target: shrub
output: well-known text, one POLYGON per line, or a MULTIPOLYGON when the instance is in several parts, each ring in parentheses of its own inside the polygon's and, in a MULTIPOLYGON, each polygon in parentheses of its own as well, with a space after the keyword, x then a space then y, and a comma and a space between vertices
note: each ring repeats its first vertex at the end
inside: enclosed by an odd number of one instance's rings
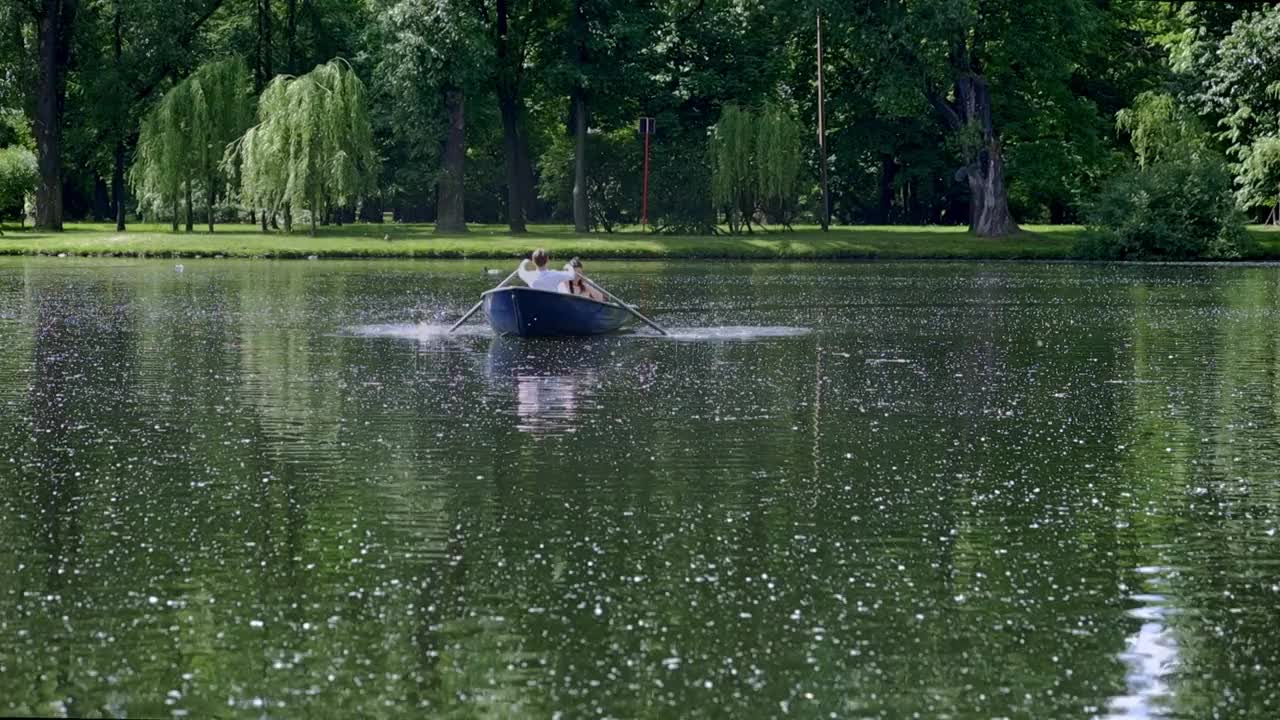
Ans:
POLYGON ((659 124, 659 134, 654 135, 649 186, 649 221, 656 232, 667 234, 693 235, 716 234, 715 214, 711 200, 711 173, 707 158, 705 134, 692 131, 678 132, 669 136, 664 134, 659 124))
MULTIPOLYGON (((643 145, 633 129, 623 129, 605 133, 591 132, 587 140, 587 173, 588 207, 592 226, 611 233, 619 224, 639 222, 642 196, 643 145)), ((572 217, 572 193, 574 181, 574 141, 571 135, 557 136, 543 157, 540 196, 557 205, 557 215, 572 217)))
POLYGON ((1244 226, 1243 216, 1235 203, 1231 176, 1223 159, 1206 152, 1162 160, 1109 180, 1087 212, 1091 238, 1077 250, 1088 257, 1124 259, 1238 258, 1248 250, 1249 237, 1244 226))
POLYGON ((14 146, 0 149, 0 218, 15 216, 24 217, 25 208, 24 201, 27 195, 35 190, 38 177, 36 159, 32 152, 22 147, 14 146))

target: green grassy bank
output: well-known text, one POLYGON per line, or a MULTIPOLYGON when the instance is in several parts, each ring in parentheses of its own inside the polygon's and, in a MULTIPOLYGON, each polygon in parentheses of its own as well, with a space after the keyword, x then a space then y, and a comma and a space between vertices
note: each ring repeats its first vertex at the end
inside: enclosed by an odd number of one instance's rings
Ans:
MULTIPOLYGON (((577 235, 564 226, 534 226, 525 236, 511 236, 504 226, 475 226, 468 234, 436 236, 431 225, 369 224, 322 228, 315 238, 304 233, 264 233, 249 225, 219 226, 216 232, 172 233, 167 227, 134 224, 127 233, 116 233, 111 225, 73 224, 64 233, 43 233, 9 227, 0 238, 0 255, 46 255, 186 257, 205 256, 286 258, 327 257, 381 258, 400 257, 445 258, 513 258, 527 254, 533 247, 547 247, 555 257, 614 258, 887 259, 1072 259, 1075 245, 1084 232, 1080 226, 1028 226, 1017 236, 998 239, 977 238, 956 227, 857 226, 836 228, 826 234, 812 227, 739 236, 691 237, 653 235, 634 230, 609 234, 577 235)), ((1257 252, 1249 259, 1280 260, 1280 231, 1256 227, 1250 230, 1258 240, 1257 252)))

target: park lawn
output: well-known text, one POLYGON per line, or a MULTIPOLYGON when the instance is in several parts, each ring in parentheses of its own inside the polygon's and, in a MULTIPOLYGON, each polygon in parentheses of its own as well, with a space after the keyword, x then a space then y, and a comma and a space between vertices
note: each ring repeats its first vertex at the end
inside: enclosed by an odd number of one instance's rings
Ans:
POLYGON ((608 234, 577 235, 563 225, 532 226, 525 236, 512 236, 504 225, 477 225, 467 234, 436 236, 430 224, 393 224, 389 223, 323 227, 315 238, 296 230, 294 234, 264 233, 249 225, 219 226, 215 232, 172 233, 167 227, 135 226, 123 234, 106 224, 71 224, 63 234, 7 229, 0 239, 0 254, 80 255, 185 257, 204 256, 291 258, 328 257, 516 258, 541 245, 561 258, 576 255, 586 258, 739 258, 768 259, 873 258, 1067 258, 1081 229, 1073 226, 1035 227, 1012 238, 986 239, 971 237, 963 228, 947 227, 862 226, 837 228, 828 233, 810 227, 737 236, 672 236, 643 233, 636 229, 608 234))
POLYGON ((1250 226, 1249 230, 1256 243, 1256 247, 1249 259, 1266 260, 1280 260, 1280 226, 1268 226, 1256 225, 1250 226))
MULTIPOLYGON (((172 233, 167 226, 135 225, 123 234, 106 224, 71 224, 64 233, 44 233, 8 228, 0 239, 0 255, 75 255, 80 256, 326 258, 517 258, 540 246, 559 257, 579 256, 588 259, 626 258, 871 259, 1071 259, 1084 230, 1081 226, 1027 226, 1022 233, 1008 238, 992 239, 973 237, 961 227, 915 226, 862 226, 834 228, 828 234, 815 227, 800 227, 793 231, 770 231, 738 236, 673 236, 648 234, 634 228, 611 234, 576 235, 569 226, 533 225, 525 236, 512 236, 504 225, 474 225, 468 234, 436 236, 431 225, 389 223, 323 227, 314 238, 304 231, 264 233, 250 225, 219 226, 216 232, 172 233)), ((1258 249, 1249 259, 1280 259, 1280 231, 1255 227, 1250 230, 1258 240, 1258 249)))

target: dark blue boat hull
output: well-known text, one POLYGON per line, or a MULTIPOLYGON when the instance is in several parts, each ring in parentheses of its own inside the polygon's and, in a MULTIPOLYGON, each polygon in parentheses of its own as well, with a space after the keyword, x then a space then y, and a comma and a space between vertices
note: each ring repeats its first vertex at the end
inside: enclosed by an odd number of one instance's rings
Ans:
POLYGON ((586 336, 609 333, 620 329, 631 317, 630 312, 619 305, 604 303, 569 294, 518 287, 509 287, 489 291, 483 294, 483 309, 495 334, 525 337, 586 336))

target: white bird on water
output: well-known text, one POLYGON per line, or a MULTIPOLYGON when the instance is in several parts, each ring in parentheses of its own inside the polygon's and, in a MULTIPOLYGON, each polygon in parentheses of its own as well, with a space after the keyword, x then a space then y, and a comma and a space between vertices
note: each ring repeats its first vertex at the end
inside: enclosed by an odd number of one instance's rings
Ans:
POLYGON ((176 272, 180 273, 184 271, 184 266, 181 264, 176 264, 174 268, 175 272, 176 272))

